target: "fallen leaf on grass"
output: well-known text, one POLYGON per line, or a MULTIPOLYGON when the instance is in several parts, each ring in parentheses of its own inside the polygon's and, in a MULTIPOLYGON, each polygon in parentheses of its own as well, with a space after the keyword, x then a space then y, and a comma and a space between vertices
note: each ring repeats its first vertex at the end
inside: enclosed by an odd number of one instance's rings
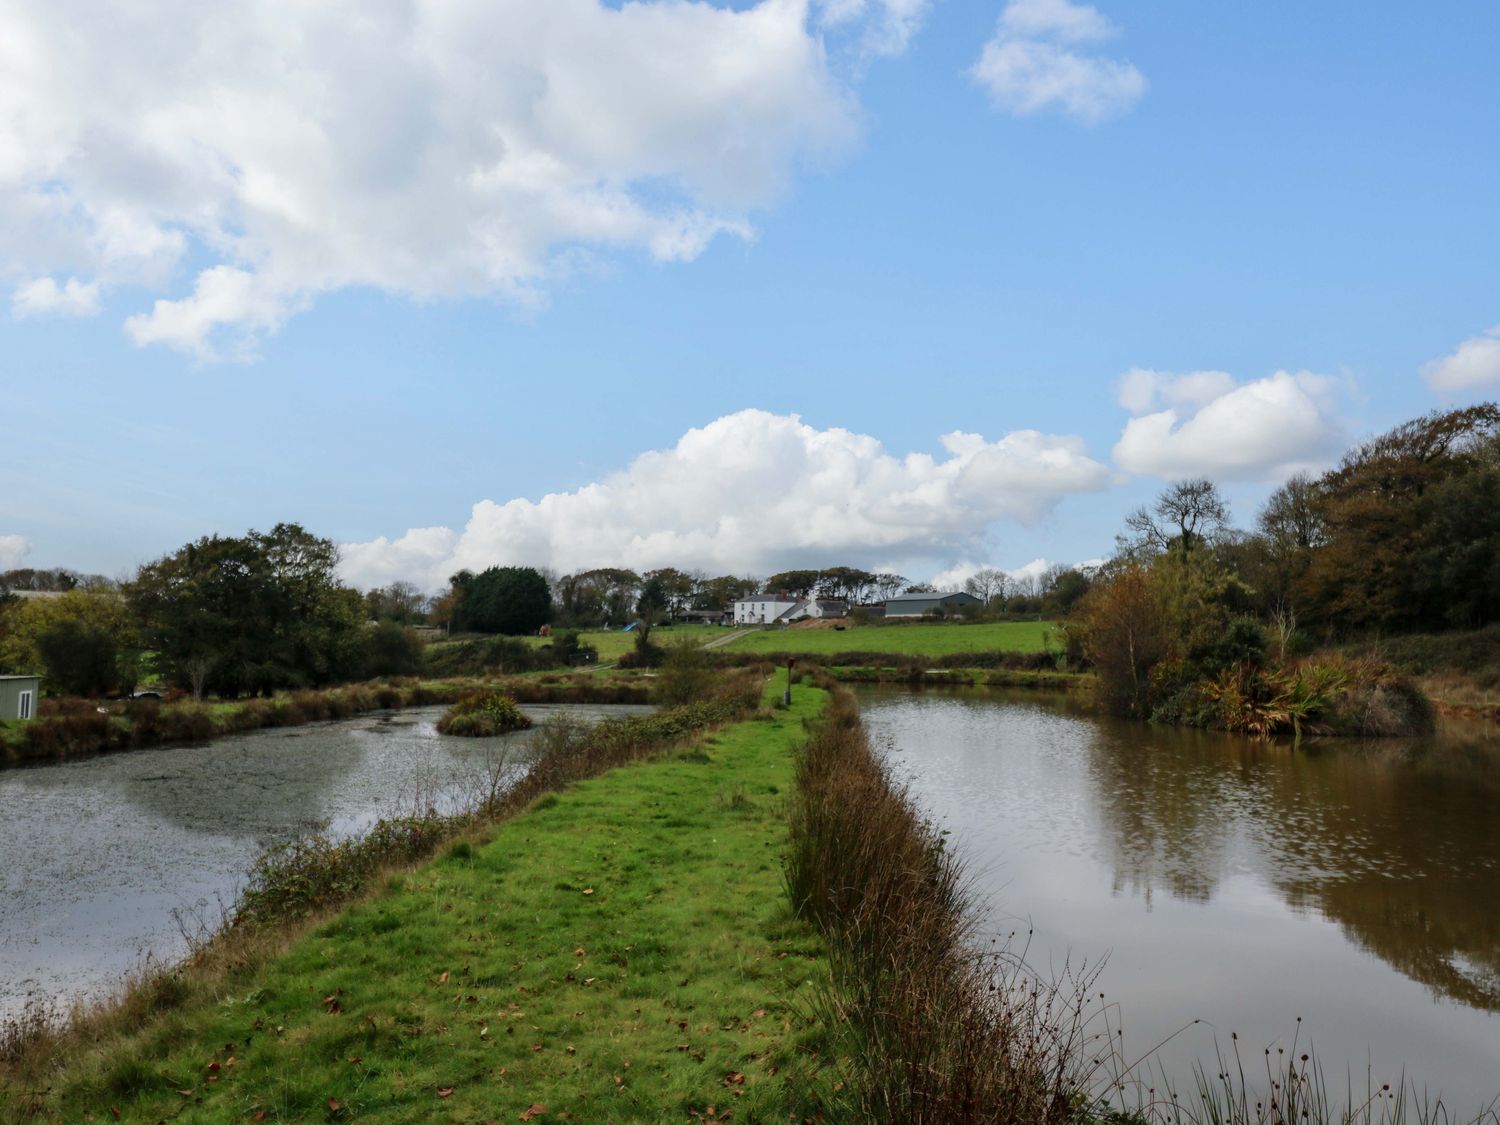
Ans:
POLYGON ((518 1116, 521 1121, 530 1121, 535 1117, 548 1113, 547 1107, 538 1103, 534 1103, 530 1106, 518 1116))
POLYGON ((724 1080, 726 1085, 742 1085, 745 1081, 745 1074, 738 1072, 731 1072, 724 1080))
POLYGON ((256 1112, 252 1117, 252 1121, 256 1123, 263 1122, 266 1118, 268 1112, 262 1109, 256 1112))
POLYGON ((190 1089, 177 1089, 176 1093, 187 1098, 193 1096, 194 1091, 190 1089))
POLYGON ((591 888, 586 888, 581 892, 586 896, 590 896, 595 893, 594 888, 590 887, 591 888))
POLYGON ((448 971, 443 971, 438 978, 438 983, 443 984, 447 982, 450 975, 448 971))
POLYGON ((446 1088, 439 1088, 436 1095, 440 1098, 449 1098, 454 1092, 454 1088, 450 1087, 446 1088))
POLYGON ((330 1097, 327 1101, 327 1105, 330 1112, 339 1113, 343 1108, 343 1104, 334 1098, 330 1097))

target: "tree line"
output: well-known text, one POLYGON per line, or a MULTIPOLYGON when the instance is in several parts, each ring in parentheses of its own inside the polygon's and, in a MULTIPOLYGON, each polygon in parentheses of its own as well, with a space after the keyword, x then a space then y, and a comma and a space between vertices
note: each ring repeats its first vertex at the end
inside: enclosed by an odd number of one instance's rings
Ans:
MULTIPOLYGON (((1487 403, 1415 418, 1353 447, 1327 473, 1295 475, 1272 493, 1249 529, 1236 528, 1218 485, 1208 479, 1181 480, 1125 519, 1114 554, 1080 603, 1073 644, 1096 666, 1107 701, 1118 711, 1178 721, 1233 696, 1236 706, 1291 705, 1311 681, 1298 675, 1297 659, 1319 647, 1396 633, 1482 627, 1500 620, 1500 407, 1487 403)), ((1326 682, 1388 675, 1371 666, 1330 671, 1326 682)))

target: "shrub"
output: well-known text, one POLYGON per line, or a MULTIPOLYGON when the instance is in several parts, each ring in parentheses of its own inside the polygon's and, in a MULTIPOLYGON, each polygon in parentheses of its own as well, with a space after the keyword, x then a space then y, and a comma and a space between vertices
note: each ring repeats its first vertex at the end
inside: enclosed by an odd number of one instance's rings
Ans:
POLYGON ((441 734, 468 737, 490 737, 531 727, 531 721, 519 708, 513 698, 493 689, 483 689, 464 696, 449 708, 436 725, 441 734))
POLYGON ((715 689, 716 676, 709 662, 709 654, 696 644, 689 641, 672 646, 668 651, 661 674, 656 681, 656 698, 666 707, 694 702, 709 697, 715 689))

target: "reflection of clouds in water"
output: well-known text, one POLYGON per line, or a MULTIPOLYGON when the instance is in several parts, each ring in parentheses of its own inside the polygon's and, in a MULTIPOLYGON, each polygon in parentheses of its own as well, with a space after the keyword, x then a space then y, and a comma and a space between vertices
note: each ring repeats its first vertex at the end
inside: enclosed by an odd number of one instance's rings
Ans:
MULTIPOLYGON (((0 1015, 18 1010, 30 990, 47 995, 107 990, 148 953, 171 960, 182 953, 182 940, 171 912, 234 899, 253 860, 264 848, 316 829, 342 836, 429 802, 449 812, 490 782, 497 752, 523 747, 528 733, 493 739, 461 739, 438 736, 434 725, 441 707, 285 729, 263 731, 202 746, 136 751, 58 765, 0 771, 0 1015)), ((560 710, 588 719, 650 711, 650 707, 524 707, 537 723, 560 710)), ((514 766, 501 774, 501 783, 517 774, 514 766)))

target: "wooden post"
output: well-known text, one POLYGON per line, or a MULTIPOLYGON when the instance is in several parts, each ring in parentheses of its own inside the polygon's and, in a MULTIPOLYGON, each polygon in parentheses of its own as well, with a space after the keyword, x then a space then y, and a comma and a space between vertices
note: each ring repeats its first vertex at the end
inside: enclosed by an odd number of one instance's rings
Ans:
POLYGON ((792 674, 794 659, 789 657, 787 663, 787 683, 784 698, 784 702, 788 708, 791 704, 791 696, 792 674))

